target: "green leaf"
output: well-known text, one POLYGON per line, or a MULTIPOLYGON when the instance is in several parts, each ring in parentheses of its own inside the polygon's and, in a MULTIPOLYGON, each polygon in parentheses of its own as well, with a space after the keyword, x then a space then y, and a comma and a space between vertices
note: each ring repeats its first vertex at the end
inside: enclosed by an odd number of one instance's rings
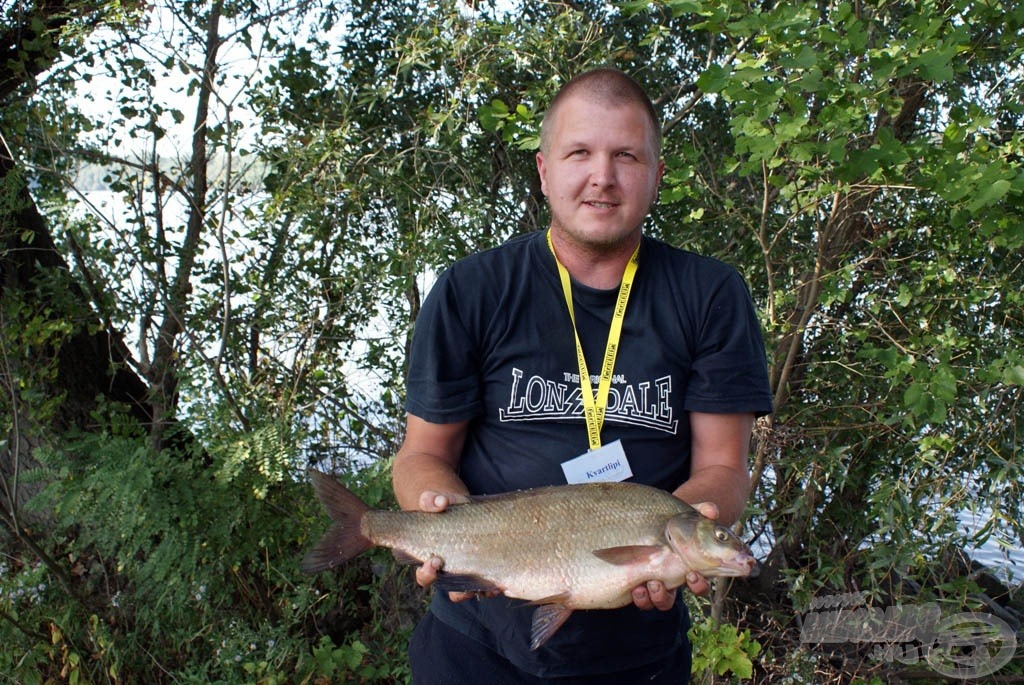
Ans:
MULTIPOLYGON (((809 45, 803 45, 795 57, 795 64, 799 67, 805 69, 809 69, 814 66, 816 66, 818 61, 816 51, 809 45)), ((801 83, 801 88, 805 85, 801 83)))
POLYGON ((498 99, 494 99, 488 104, 482 105, 479 110, 479 118, 482 128, 487 131, 495 132, 501 129, 510 114, 508 106, 502 101, 498 99))
POLYGON ((703 93, 716 93, 720 92, 725 88, 729 81, 730 71, 726 68, 717 64, 711 64, 705 71, 701 73, 697 80, 697 85, 703 93))
POLYGON ((903 307, 907 307, 913 299, 913 293, 907 284, 900 284, 899 291, 896 300, 897 304, 903 307))
POLYGON ((980 187, 978 192, 973 201, 969 203, 969 207, 970 211, 977 211, 984 207, 994 205, 1003 200, 1011 188, 1011 181, 1004 179, 1000 179, 990 183, 984 184, 980 187))
POLYGON ((674 16, 678 16, 689 13, 696 14, 703 14, 705 10, 703 3, 696 0, 666 0, 665 4, 672 12, 674 16))
POLYGON ((942 51, 934 50, 926 53, 919 60, 924 72, 925 77, 930 81, 939 82, 939 83, 948 81, 952 79, 954 75, 952 60, 952 55, 942 51))
POLYGON ((1024 365, 1017 364, 1015 365, 1007 365, 1003 368, 1000 380, 1004 385, 1020 386, 1024 386, 1024 365))

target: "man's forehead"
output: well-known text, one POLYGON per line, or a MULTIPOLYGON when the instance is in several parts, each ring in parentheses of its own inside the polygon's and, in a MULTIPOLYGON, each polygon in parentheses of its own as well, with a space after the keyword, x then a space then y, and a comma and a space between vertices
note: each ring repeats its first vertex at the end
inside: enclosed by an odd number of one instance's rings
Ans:
POLYGON ((648 125, 654 126, 643 104, 628 100, 610 101, 596 97, 589 97, 584 94, 574 94, 561 101, 553 111, 549 111, 545 116, 552 118, 552 123, 559 123, 567 111, 583 117, 593 116, 595 112, 604 112, 608 111, 617 113, 626 112, 637 116, 645 120, 648 125))
MULTIPOLYGON (((561 144, 576 139, 582 140, 586 135, 578 126, 582 119, 585 124, 594 117, 595 113, 606 112, 625 113, 635 117, 643 122, 645 135, 655 139, 660 135, 643 104, 630 100, 623 100, 612 102, 595 97, 588 97, 584 94, 573 94, 560 102, 554 111, 549 111, 545 116, 549 118, 549 125, 553 133, 557 132, 561 144), (573 121, 567 121, 565 117, 571 117, 573 121), (573 124, 568 127, 563 124, 573 124)), ((602 130, 601 135, 608 137, 617 132, 617 130, 602 130)))
POLYGON ((564 95, 560 101, 554 106, 553 111, 556 113, 561 109, 572 104, 579 105, 586 105, 611 109, 627 108, 634 109, 647 115, 647 109, 642 101, 617 95, 610 95, 602 91, 579 88, 564 95))

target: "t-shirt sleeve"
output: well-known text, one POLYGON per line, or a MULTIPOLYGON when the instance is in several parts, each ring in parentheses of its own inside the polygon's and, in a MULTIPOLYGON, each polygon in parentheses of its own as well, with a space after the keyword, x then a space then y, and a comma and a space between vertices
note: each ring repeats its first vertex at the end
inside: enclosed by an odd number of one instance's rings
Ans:
POLYGON ((686 393, 685 408, 690 411, 717 413, 752 413, 761 416, 772 412, 772 400, 767 371, 765 349, 759 324, 747 286, 738 272, 733 271, 711 293, 700 324, 699 340, 686 393))
POLYGON ((479 357, 476 338, 466 326, 464 312, 460 311, 460 299, 456 297, 458 288, 450 268, 442 274, 425 299, 415 322, 407 376, 407 391, 406 408, 409 413, 432 423, 452 423, 475 418, 482 410, 481 385, 479 373, 479 357))

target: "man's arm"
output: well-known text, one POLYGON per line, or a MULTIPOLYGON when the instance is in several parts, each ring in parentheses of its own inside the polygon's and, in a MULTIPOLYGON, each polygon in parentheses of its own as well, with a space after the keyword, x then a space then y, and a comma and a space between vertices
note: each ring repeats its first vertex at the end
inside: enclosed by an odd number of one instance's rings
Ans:
POLYGON ((468 430, 468 421, 449 424, 436 424, 408 414, 405 439, 394 459, 392 477, 394 493, 401 509, 434 511, 446 508, 448 501, 440 505, 434 504, 432 496, 427 498, 424 506, 423 494, 467 496, 469 491, 457 474, 462 449, 468 430))
POLYGON ((691 467, 689 479, 672 493, 692 505, 704 502, 711 502, 718 508, 716 519, 727 526, 735 523, 742 514, 749 496, 750 480, 748 461, 751 434, 754 423, 754 414, 726 414, 690 413, 691 439, 691 467))

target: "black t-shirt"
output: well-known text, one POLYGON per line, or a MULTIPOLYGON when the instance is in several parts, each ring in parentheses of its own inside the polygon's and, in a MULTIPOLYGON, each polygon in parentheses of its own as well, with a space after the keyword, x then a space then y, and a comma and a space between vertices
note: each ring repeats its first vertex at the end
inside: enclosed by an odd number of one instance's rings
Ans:
MULTIPOLYGON (((407 411, 431 423, 471 421, 460 464, 460 475, 472 494, 488 494, 566 482, 561 463, 588 450, 573 332, 555 264, 543 232, 535 232, 457 262, 442 274, 430 292, 417 319, 407 381, 407 411)), ((763 343, 748 289, 736 270, 722 263, 644 236, 639 256, 639 265, 624 320, 601 442, 621 440, 636 481, 672 491, 688 478, 690 465, 689 412, 766 414, 772 410, 763 343)), ((529 651, 531 608, 505 598, 451 604, 443 593, 436 593, 432 608, 440 619, 497 650, 520 668, 544 678, 626 670, 661 658, 679 645, 686 625, 682 600, 670 612, 640 611, 631 606, 616 610, 578 611, 540 650, 529 651)), ((603 291, 572 284, 577 329, 595 387, 618 289, 603 291)))

